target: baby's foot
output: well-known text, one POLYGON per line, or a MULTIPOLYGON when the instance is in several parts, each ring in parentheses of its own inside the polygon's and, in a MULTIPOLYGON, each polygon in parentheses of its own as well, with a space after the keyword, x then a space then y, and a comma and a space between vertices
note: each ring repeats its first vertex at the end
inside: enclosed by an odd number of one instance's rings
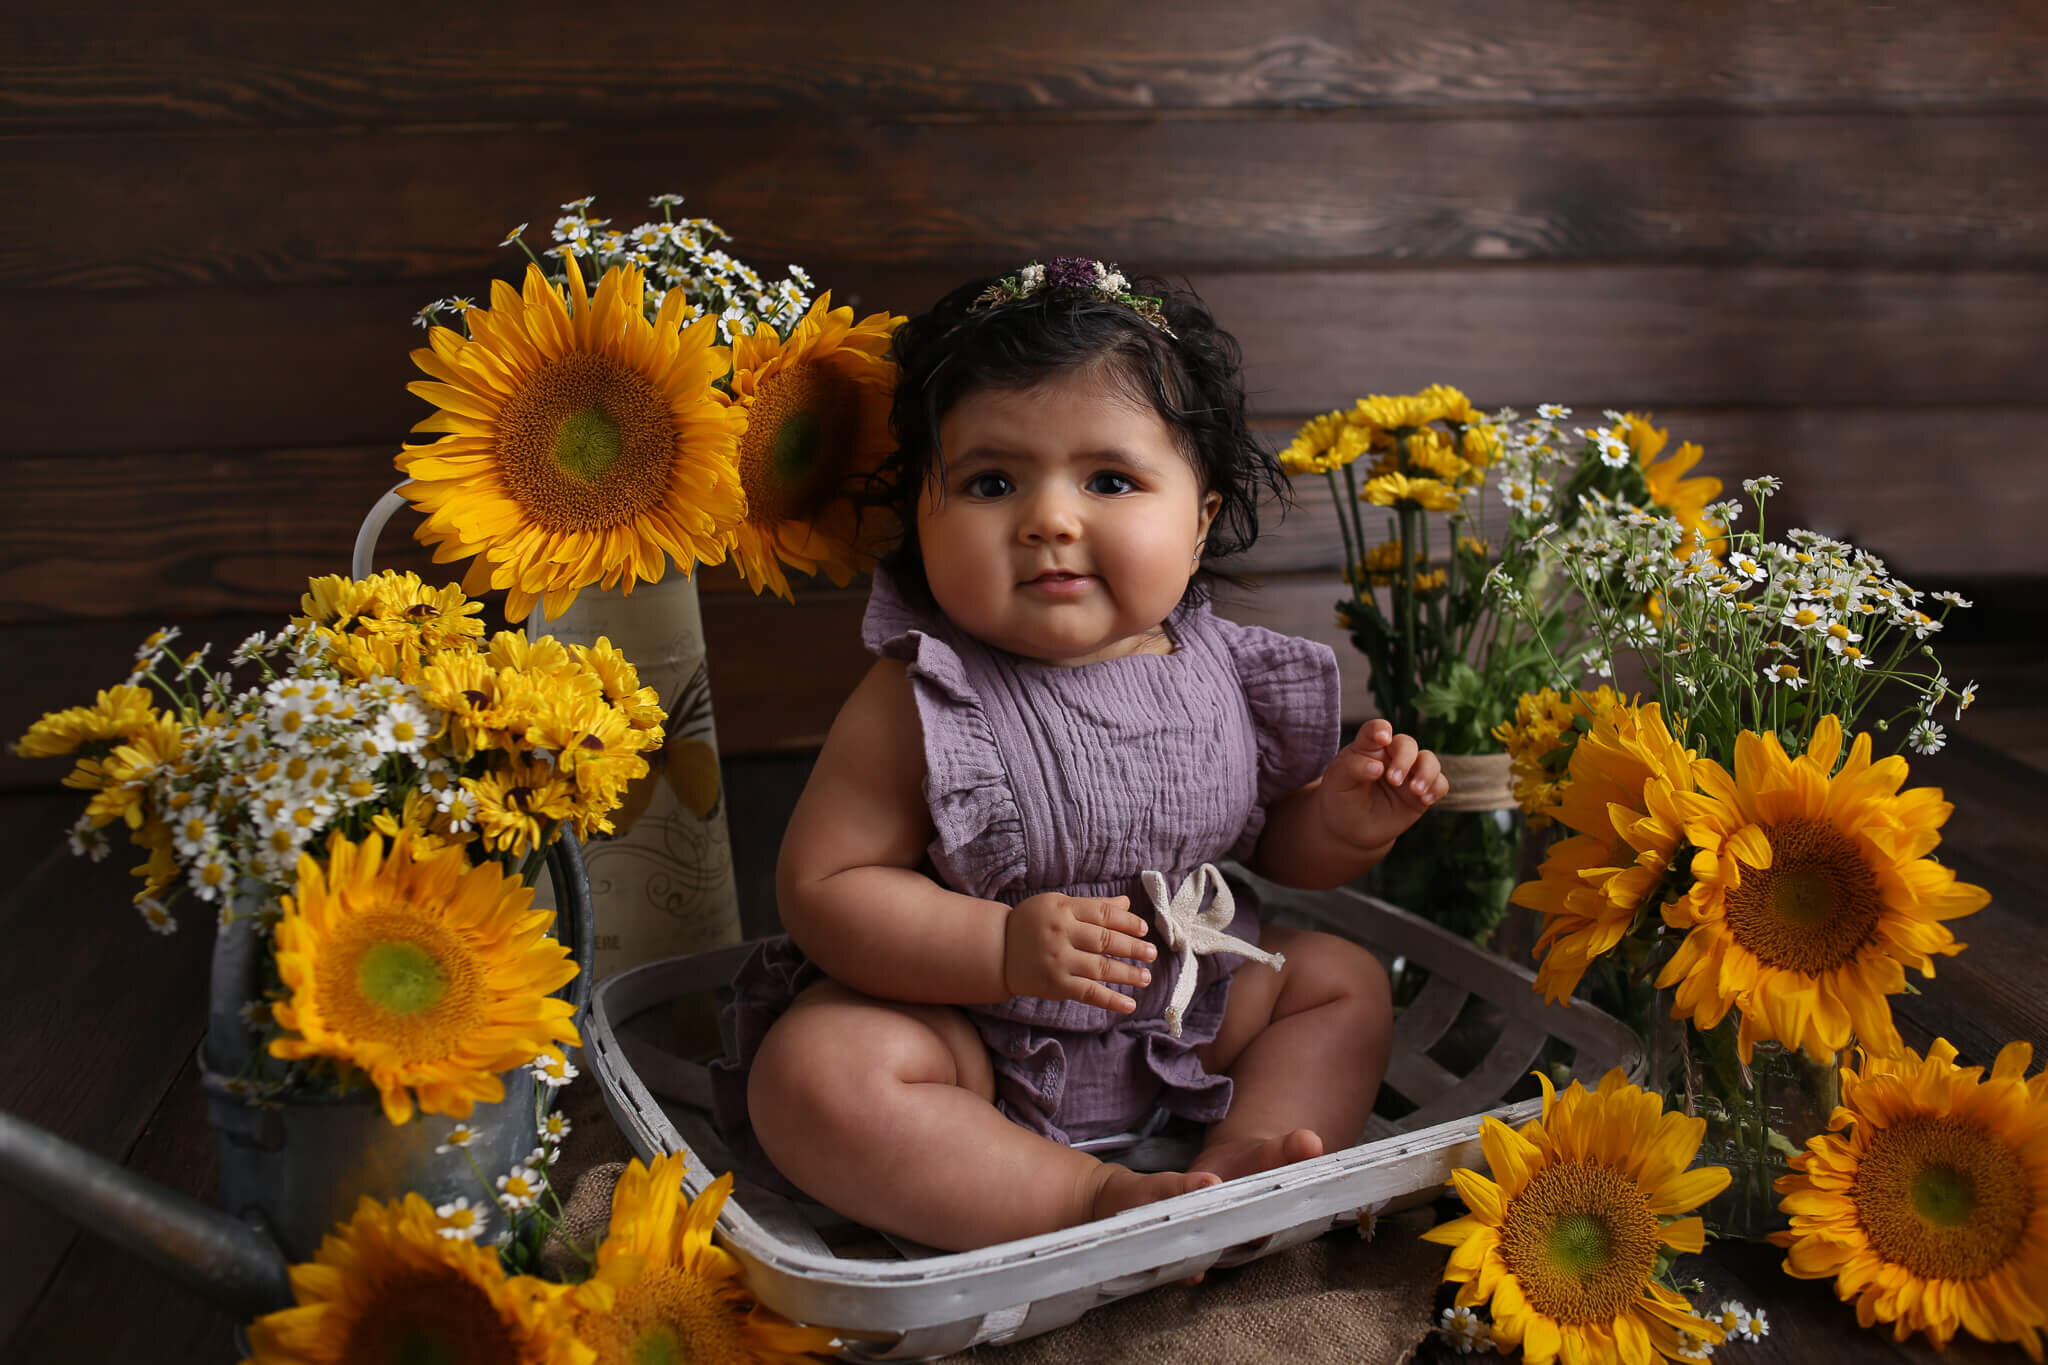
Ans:
POLYGON ((1267 1138, 1250 1138, 1211 1146, 1204 1149, 1190 1166, 1190 1173, 1210 1172, 1227 1181, 1276 1167, 1310 1159, 1323 1154, 1324 1142, 1313 1130, 1299 1128, 1285 1134, 1267 1138))
POLYGON ((1221 1178, 1213 1173, 1197 1172, 1166 1172, 1146 1173, 1134 1171, 1113 1162, 1104 1162, 1103 1178, 1093 1197, 1091 1219, 1099 1219, 1133 1208, 1220 1183, 1221 1178))

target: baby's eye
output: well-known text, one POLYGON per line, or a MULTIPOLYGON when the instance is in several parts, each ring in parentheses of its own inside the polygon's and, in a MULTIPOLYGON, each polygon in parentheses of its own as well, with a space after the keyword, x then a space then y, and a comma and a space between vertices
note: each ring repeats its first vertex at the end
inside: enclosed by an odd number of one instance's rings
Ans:
POLYGON ((1104 471, 1092 476, 1088 486, 1089 490, 1098 494, 1117 495, 1134 491, 1139 487, 1128 475, 1113 471, 1104 471))
POLYGON ((982 472, 970 476, 962 486, 962 490, 967 496, 992 498, 1003 496, 1014 489, 1006 475, 994 472, 982 472))

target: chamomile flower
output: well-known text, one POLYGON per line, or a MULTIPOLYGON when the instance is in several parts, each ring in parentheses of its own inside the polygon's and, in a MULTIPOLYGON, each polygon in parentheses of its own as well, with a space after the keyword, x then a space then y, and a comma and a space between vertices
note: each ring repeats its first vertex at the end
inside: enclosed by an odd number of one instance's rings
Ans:
POLYGON ((1954 591, 1943 591, 1932 594, 1932 600, 1954 607, 1967 608, 1973 604, 1954 591))
POLYGON ((166 626, 150 634, 136 649, 134 657, 137 662, 143 664, 151 663, 166 653, 170 644, 177 640, 182 633, 179 627, 166 626))
POLYGON ((1965 686, 1959 693, 1952 693, 1956 701, 1956 719, 1960 720, 1964 712, 1968 710, 1975 701, 1979 685, 1973 680, 1965 686))
POLYGON ((243 1003, 238 1010, 238 1014, 247 1028, 252 1031, 259 1031, 266 1027, 273 1019, 271 1004, 267 999, 255 999, 243 1003))
POLYGON ((1773 665, 1767 664, 1760 671, 1763 678, 1768 682, 1783 685, 1795 692, 1808 685, 1808 681, 1797 666, 1788 662, 1782 662, 1773 665))
POLYGON ((374 733, 381 752, 415 755, 431 740, 431 722, 427 712, 408 702, 398 702, 391 705, 378 720, 374 733))
POLYGON ((531 1150, 523 1164, 531 1170, 542 1172, 548 1167, 554 1165, 559 1159, 561 1154, 558 1147, 546 1143, 531 1150))
POLYGON ((1908 744, 1914 751, 1923 755, 1932 755, 1939 752, 1945 745, 1946 740, 1945 729, 1929 717, 1924 717, 1909 731, 1908 744))
POLYGON ((69 847, 74 855, 88 857, 95 863, 105 860, 111 850, 111 843, 104 830, 93 826, 90 815, 81 817, 70 830, 68 837, 69 847))
POLYGON ((1745 492, 1756 499, 1768 498, 1781 490, 1783 484, 1776 476, 1767 475, 1743 480, 1742 486, 1745 492))
POLYGON ((551 1049, 534 1058, 528 1066, 533 1075, 551 1088, 558 1088, 575 1079, 581 1073, 559 1050, 551 1049))
POLYGON ((1471 1307, 1461 1306, 1443 1309, 1436 1330, 1448 1346, 1462 1355, 1493 1348, 1494 1343, 1491 1328, 1471 1307))
POLYGON ((1828 623, 1824 615, 1809 603, 1795 600, 1787 605, 1780 619, 1780 623, 1802 633, 1824 629, 1828 623))
POLYGON ((1827 648, 1832 653, 1839 655, 1846 649, 1861 642, 1863 637, 1860 633, 1850 630, 1846 624, 1838 621, 1828 623, 1823 631, 1827 648))
POLYGON ((1561 405, 1545 403, 1538 406, 1538 416, 1544 420, 1553 422, 1568 419, 1572 413, 1572 409, 1561 405))
POLYGON ((232 882, 233 875, 231 866, 226 857, 218 848, 214 848, 193 863, 188 878, 194 893, 209 904, 225 894, 232 882))
POLYGON ((175 933, 178 927, 177 922, 161 902, 152 897, 145 896, 135 901, 138 911, 149 928, 159 935, 168 936, 175 933))
POLYGON ((1679 1337, 1679 1345, 1675 1356, 1677 1360, 1703 1362, 1712 1358, 1715 1348, 1712 1342, 1689 1333, 1680 1332, 1679 1337))
POLYGON ((473 1206, 467 1196, 463 1196, 434 1208, 440 1223, 436 1230, 441 1237, 452 1240, 475 1241, 487 1226, 488 1214, 482 1206, 473 1206))
POLYGON ((539 1135, 543 1142, 559 1146, 572 1132, 572 1124, 568 1117, 559 1111, 552 1111, 544 1118, 540 1126, 539 1135))
POLYGON ((1740 1340, 1759 1341, 1769 1332, 1761 1309, 1753 1313, 1739 1301, 1728 1301, 1723 1303, 1710 1320, 1719 1325, 1729 1341, 1740 1340))
POLYGON ((435 1148, 437 1154, 446 1154, 469 1147, 478 1138, 478 1131, 468 1123, 457 1123, 450 1130, 446 1141, 435 1148))
POLYGON ((522 1163, 497 1179, 498 1203, 509 1213, 515 1213, 535 1207, 544 1184, 529 1166, 522 1163))

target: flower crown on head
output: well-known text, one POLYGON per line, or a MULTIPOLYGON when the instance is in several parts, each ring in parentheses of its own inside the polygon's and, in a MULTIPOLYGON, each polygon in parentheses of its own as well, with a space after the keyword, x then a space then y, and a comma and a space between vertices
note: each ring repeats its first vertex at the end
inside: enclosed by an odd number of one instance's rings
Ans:
POLYGON ((983 290, 968 307, 971 312, 1029 299, 1045 293, 1070 296, 1087 296, 1121 304, 1169 337, 1177 340, 1164 315, 1161 298, 1129 292, 1129 282, 1116 265, 1085 257, 1054 257, 1049 265, 1032 260, 1015 273, 1002 277, 983 290))

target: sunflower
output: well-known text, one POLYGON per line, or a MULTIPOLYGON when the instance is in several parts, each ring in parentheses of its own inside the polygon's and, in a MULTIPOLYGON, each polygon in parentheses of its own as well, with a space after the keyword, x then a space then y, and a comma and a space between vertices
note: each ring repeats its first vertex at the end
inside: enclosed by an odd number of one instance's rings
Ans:
POLYGON ((717 1179, 693 1202, 682 1196, 683 1155, 658 1156, 650 1166, 632 1160, 615 1187, 609 1231, 598 1252, 595 1275, 575 1296, 577 1335, 592 1345, 599 1365, 628 1365, 649 1361, 688 1361, 703 1365, 773 1365, 806 1361, 835 1349, 831 1331, 795 1325, 757 1303, 742 1285, 740 1263, 710 1241, 712 1229, 733 1185, 730 1173, 717 1179))
POLYGON ((1790 759, 1774 733, 1743 732, 1736 741, 1734 777, 1710 760, 1695 769, 1701 792, 1690 801, 1685 834, 1698 851, 1691 864, 1694 885, 1685 898, 1664 906, 1665 923, 1688 932, 1656 981, 1659 988, 1676 987, 1673 1015, 1712 1029, 1735 1007, 1742 1015, 1736 1044, 1745 1063, 1758 1039, 1774 1039, 1821 1061, 1847 1046, 1852 1029, 1876 1055, 1895 1055, 1903 1047, 1885 997, 1905 990, 1905 967, 1933 976, 1932 955, 1952 955, 1962 948, 1942 922, 1979 910, 1989 895, 1926 856, 1939 842, 1939 828, 1953 809, 1935 787, 1899 791, 1909 768, 1897 755, 1872 764, 1870 735, 1859 735, 1839 773, 1834 772, 1842 741, 1841 723, 1832 714, 1819 720, 1804 756, 1790 759))
POLYGON ((331 1361, 348 1365, 398 1365, 402 1362, 429 1361, 465 1365, 588 1365, 593 1355, 568 1329, 568 1289, 525 1276, 507 1279, 494 1249, 439 1235, 439 1221, 421 1195, 409 1192, 400 1203, 383 1205, 364 1197, 350 1221, 324 1240, 313 1261, 292 1267, 290 1274, 296 1305, 257 1319, 247 1330, 253 1353, 245 1365, 312 1365, 331 1361))
POLYGON ((1783 1269, 1799 1278, 1833 1278, 1840 1299, 1855 1302, 1861 1325, 1890 1322, 1899 1341, 1920 1329, 1943 1349, 1960 1326, 1985 1340, 2020 1343, 2036 1363, 2043 1359, 2039 1330, 2048 1325, 2048 1104, 2038 1083, 2023 1079, 2033 1048, 2019 1041, 2002 1049, 1987 1080, 1981 1067, 1960 1068, 1952 1044, 1938 1038, 1925 1058, 1909 1049, 1892 1061, 1867 1056, 1861 1070, 1842 1069, 1842 1103, 1825 1133, 1813 1137, 1776 1184, 1792 1226, 1771 1238, 1789 1252, 1783 1269))
POLYGON ((895 447, 888 420, 896 369, 885 353, 902 318, 878 312, 855 324, 851 308, 831 309, 828 290, 784 339, 764 322, 734 344, 729 403, 746 414, 737 460, 745 493, 745 517, 728 535, 741 577, 759 592, 765 587, 786 599, 793 598, 783 565, 814 575, 822 570, 838 587, 871 566, 875 529, 856 496, 895 447))
POLYGON ((1536 881, 1517 886, 1510 901, 1543 915, 1536 986, 1553 1002, 1567 1003, 1593 959, 1615 948, 1659 889, 1683 835, 1679 800, 1692 790, 1695 756, 1670 735, 1657 703, 1637 707, 1616 703, 1592 722, 1592 728, 1574 745, 1560 802, 1542 813, 1576 833, 1549 850, 1536 881))
POLYGON ((447 433, 429 445, 405 447, 395 463, 412 481, 404 489, 427 518, 419 533, 440 563, 476 555, 463 582, 466 592, 505 588, 507 617, 522 619, 540 602, 551 620, 584 588, 660 580, 672 555, 686 573, 697 562, 717 563, 744 507, 734 456, 744 416, 720 403, 712 386, 729 368, 710 316, 683 328, 684 291, 670 291, 654 323, 643 314, 644 280, 639 270, 619 266, 605 274, 592 301, 574 258, 565 256, 567 299, 532 265, 520 292, 494 281, 491 308, 467 311, 469 339, 442 327, 411 357, 433 381, 415 381, 409 389, 440 409, 413 429, 447 433))
POLYGON ((1684 1214, 1727 1188, 1726 1167, 1689 1168, 1704 1134, 1705 1120, 1664 1112, 1662 1098, 1633 1085, 1616 1068, 1590 1094, 1576 1081, 1560 1096, 1539 1071, 1544 1097, 1541 1117, 1517 1131, 1490 1117, 1481 1120, 1481 1141, 1493 1178, 1460 1168, 1452 1181, 1471 1213, 1423 1233, 1424 1239, 1454 1247, 1443 1278, 1460 1285, 1456 1303, 1469 1307, 1490 1302, 1493 1331, 1503 1351, 1519 1344, 1527 1362, 1614 1360, 1644 1365, 1659 1355, 1677 1359, 1689 1340, 1719 1343, 1722 1330, 1694 1314, 1684 1297, 1652 1280, 1663 1251, 1700 1252, 1705 1236, 1701 1218, 1684 1214))
POLYGON ((403 832, 389 846, 375 833, 359 844, 332 836, 326 868, 308 854, 299 859, 296 895, 286 895, 276 933, 278 969, 289 996, 272 1007, 277 1023, 294 1035, 273 1040, 270 1051, 280 1059, 331 1058, 360 1068, 377 1088, 388 1120, 404 1124, 412 1115, 415 1093, 420 1111, 468 1118, 476 1101, 497 1102, 505 1095, 498 1073, 523 1065, 553 1043, 580 1045, 569 1002, 550 996, 578 971, 564 946, 545 935, 554 913, 531 908, 532 891, 491 862, 472 867, 460 846, 426 851, 403 832))

